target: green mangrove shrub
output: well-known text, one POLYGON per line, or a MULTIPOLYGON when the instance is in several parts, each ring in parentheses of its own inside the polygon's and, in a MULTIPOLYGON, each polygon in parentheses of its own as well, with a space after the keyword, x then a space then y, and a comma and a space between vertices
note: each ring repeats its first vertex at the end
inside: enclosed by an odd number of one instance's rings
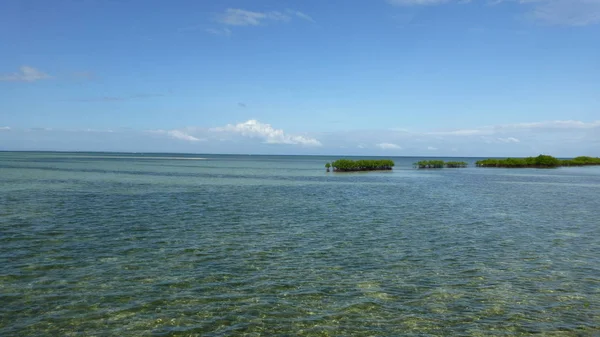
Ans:
POLYGON ((445 162, 445 167, 450 168, 466 168, 468 165, 468 163, 461 161, 447 161, 449 162, 445 162))
POLYGON ((346 172, 361 171, 384 170, 391 170, 395 165, 393 161, 388 159, 374 160, 358 160, 340 159, 331 163, 331 167, 333 167, 334 172, 346 172))
POLYGON ((570 159, 561 160, 561 166, 583 166, 600 165, 600 158, 596 157, 581 156, 570 159))
POLYGON ((420 169, 439 168, 443 168, 445 164, 443 160, 423 160, 413 164, 420 169))
POLYGON ((480 160, 476 162, 476 167, 493 167, 516 168, 553 168, 561 166, 562 161, 554 157, 547 155, 540 155, 536 157, 517 158, 495 159, 490 159, 480 160))
POLYGON ((468 166, 469 165, 465 162, 455 161, 444 162, 443 160, 424 160, 413 164, 414 166, 415 167, 421 169, 442 168, 446 167, 447 168, 464 168, 468 166))

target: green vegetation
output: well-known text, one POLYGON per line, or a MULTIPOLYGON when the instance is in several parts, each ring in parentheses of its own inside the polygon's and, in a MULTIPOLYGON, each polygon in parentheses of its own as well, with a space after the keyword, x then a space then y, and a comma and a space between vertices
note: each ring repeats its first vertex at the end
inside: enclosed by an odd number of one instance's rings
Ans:
POLYGON ((537 167, 556 167, 560 165, 560 161, 553 157, 541 155, 537 157, 517 158, 495 159, 489 159, 481 160, 476 162, 476 166, 481 167, 501 167, 514 168, 537 167))
MULTIPOLYGON (((564 166, 581 166, 600 165, 600 158, 594 157, 582 156, 571 159, 558 159, 552 156, 546 155, 540 155, 536 157, 516 158, 494 159, 486 159, 475 162, 477 167, 528 168, 554 168, 564 166)), ((350 172, 361 171, 384 170, 391 170, 394 166, 394 162, 388 159, 376 160, 357 160, 341 159, 333 162, 324 164, 328 173, 332 167, 334 172, 350 172)), ((469 165, 465 162, 459 161, 427 160, 423 160, 413 164, 416 168, 423 169, 456 168, 464 168, 469 165)))
POLYGON ((444 162, 443 160, 424 160, 418 162, 414 164, 414 166, 420 169, 441 168, 447 167, 448 168, 464 168, 468 166, 469 165, 465 162, 461 162, 455 161, 444 162))
POLYGON ((465 162, 453 161, 448 161, 450 162, 445 162, 445 166, 448 168, 464 168, 468 166, 469 165, 465 162))
POLYGON ((577 166, 600 165, 600 158, 596 158, 583 156, 572 159, 561 160, 548 155, 540 155, 536 157, 517 158, 495 159, 488 159, 477 161, 476 164, 479 167, 493 167, 516 168, 553 168, 563 166, 577 166))
POLYGON ((424 161, 420 161, 414 164, 417 167, 421 169, 428 168, 443 168, 444 166, 444 161, 440 160, 422 160, 424 161))
POLYGON ((395 165, 393 161, 388 159, 376 160, 355 160, 341 159, 334 161, 331 165, 335 172, 347 172, 362 171, 385 170, 391 170, 394 165, 395 165))
POLYGON ((554 157, 546 155, 540 155, 537 157, 515 158, 497 159, 489 159, 481 160, 476 162, 476 166, 481 167, 494 167, 517 168, 535 167, 538 168, 551 168, 560 166, 560 160, 554 157))
POLYGON ((583 166, 600 165, 600 158, 596 157, 580 156, 572 159, 562 160, 561 161, 561 166, 583 166))

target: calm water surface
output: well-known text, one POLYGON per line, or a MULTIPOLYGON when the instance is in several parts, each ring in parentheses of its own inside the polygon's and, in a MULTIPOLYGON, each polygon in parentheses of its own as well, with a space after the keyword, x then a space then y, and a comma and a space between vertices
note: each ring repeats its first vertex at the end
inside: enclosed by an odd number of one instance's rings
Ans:
POLYGON ((325 173, 324 164, 330 157, 236 156, 154 154, 46 153, 0 153, 0 336, 457 336, 591 336, 600 334, 600 167, 548 169, 474 169, 413 170, 414 158, 394 158, 398 167, 392 172, 350 173, 325 173))

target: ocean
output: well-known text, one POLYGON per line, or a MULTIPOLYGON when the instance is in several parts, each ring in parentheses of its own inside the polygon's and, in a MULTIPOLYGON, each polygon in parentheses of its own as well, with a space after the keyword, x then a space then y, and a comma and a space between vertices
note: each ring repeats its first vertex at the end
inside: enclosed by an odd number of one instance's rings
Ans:
POLYGON ((475 158, 458 158, 472 164, 466 169, 416 170, 411 164, 422 158, 392 157, 397 165, 392 172, 325 173, 325 163, 341 157, 99 153, 0 152, 0 336, 516 336, 587 336, 600 335, 600 166, 550 169, 490 169, 474 167, 475 158))

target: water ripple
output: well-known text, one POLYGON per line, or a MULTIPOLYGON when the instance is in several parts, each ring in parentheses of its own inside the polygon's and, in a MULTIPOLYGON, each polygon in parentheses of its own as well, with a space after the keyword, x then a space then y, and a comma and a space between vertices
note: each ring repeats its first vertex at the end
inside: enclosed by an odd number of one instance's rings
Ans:
MULTIPOLYGON (((567 170, 544 171, 513 175, 505 170, 444 170, 431 173, 412 171, 383 174, 327 175, 322 172, 322 159, 269 158, 268 162, 242 160, 226 174, 214 173, 213 168, 156 166, 149 160, 133 171, 128 158, 93 164, 55 154, 56 160, 2 164, 0 203, 0 336, 154 335, 159 336, 270 336, 274 335, 429 336, 467 335, 472 336, 544 335, 585 336, 600 332, 600 231, 596 215, 600 205, 593 188, 581 188, 600 183, 600 174, 569 174, 567 170), (297 165, 300 170, 288 172, 272 168, 297 165)), ((210 157, 212 167, 220 160, 210 157)))

